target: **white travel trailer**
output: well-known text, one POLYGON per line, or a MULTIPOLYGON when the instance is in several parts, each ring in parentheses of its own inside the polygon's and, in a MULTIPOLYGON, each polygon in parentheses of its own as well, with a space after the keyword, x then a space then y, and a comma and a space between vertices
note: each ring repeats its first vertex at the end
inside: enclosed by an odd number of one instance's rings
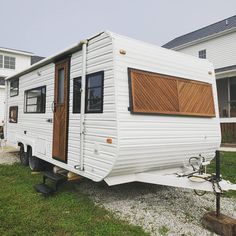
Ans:
MULTIPOLYGON (((31 169, 41 168, 42 160, 69 171, 96 181, 104 180, 110 185, 118 184, 136 181, 211 191, 212 187, 210 181, 189 181, 189 166, 196 165, 191 160, 196 159, 199 166, 207 165, 214 157, 216 151, 220 146, 221 136, 217 100, 217 94, 213 65, 207 61, 105 31, 87 40, 82 41, 75 45, 57 54, 47 58, 35 64, 23 71, 7 78, 6 119, 5 136, 9 145, 20 146, 22 163, 28 165, 28 159, 31 169)), ((235 186, 222 182, 222 189, 236 188, 235 186)))

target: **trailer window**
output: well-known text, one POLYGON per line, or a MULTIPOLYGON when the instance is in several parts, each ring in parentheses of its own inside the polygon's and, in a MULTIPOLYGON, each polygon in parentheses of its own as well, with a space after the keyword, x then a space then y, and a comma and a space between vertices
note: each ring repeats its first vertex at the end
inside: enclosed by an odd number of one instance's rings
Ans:
POLYGON ((80 113, 81 107, 81 77, 77 77, 79 78, 74 78, 73 83, 73 113, 80 113))
POLYGON ((46 99, 46 86, 41 86, 43 87, 40 87, 32 89, 25 91, 25 113, 45 113, 46 99))
POLYGON ((18 121, 18 106, 13 106, 9 107, 9 123, 17 123, 18 121))
POLYGON ((12 79, 10 82, 10 97, 17 96, 19 93, 19 79, 12 79))
POLYGON ((130 109, 132 113, 160 114, 192 116, 215 117, 215 112, 213 95, 212 90, 212 85, 207 83, 179 78, 167 75, 160 74, 133 69, 129 69, 130 98, 130 109))
POLYGON ((104 75, 104 71, 92 74, 86 76, 86 97, 85 112, 88 113, 102 113, 103 111, 103 89, 104 75))

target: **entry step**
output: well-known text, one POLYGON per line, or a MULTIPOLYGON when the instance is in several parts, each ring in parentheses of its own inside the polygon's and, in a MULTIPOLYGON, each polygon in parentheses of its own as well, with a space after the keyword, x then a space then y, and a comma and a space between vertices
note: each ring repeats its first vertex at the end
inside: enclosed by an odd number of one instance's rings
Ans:
POLYGON ((49 179, 55 182, 56 182, 68 179, 66 177, 62 175, 56 174, 54 172, 46 171, 42 173, 44 174, 43 175, 44 177, 49 179))
POLYGON ((36 191, 44 195, 45 196, 49 196, 55 193, 55 189, 54 189, 47 185, 43 183, 39 184, 36 184, 34 187, 36 191))

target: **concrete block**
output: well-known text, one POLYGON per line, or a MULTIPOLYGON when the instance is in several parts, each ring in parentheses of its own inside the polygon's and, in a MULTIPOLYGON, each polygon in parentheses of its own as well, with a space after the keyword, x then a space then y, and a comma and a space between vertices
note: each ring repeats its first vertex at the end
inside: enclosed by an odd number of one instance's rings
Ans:
POLYGON ((228 216, 222 214, 218 217, 216 216, 216 212, 207 212, 203 217, 202 222, 204 227, 211 231, 216 233, 222 236, 236 236, 236 219, 234 219, 228 216))

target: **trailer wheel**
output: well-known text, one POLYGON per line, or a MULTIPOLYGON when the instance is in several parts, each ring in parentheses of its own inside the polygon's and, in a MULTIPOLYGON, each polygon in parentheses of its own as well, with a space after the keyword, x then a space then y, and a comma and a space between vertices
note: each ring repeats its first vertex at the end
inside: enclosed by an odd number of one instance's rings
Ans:
POLYGON ((29 166, 32 171, 42 171, 44 168, 44 162, 40 159, 34 156, 32 156, 32 151, 31 147, 28 151, 29 162, 29 166))
POLYGON ((22 145, 20 145, 20 149, 19 153, 20 159, 20 163, 25 166, 28 166, 29 164, 29 160, 28 156, 26 152, 24 152, 24 146, 22 145))

